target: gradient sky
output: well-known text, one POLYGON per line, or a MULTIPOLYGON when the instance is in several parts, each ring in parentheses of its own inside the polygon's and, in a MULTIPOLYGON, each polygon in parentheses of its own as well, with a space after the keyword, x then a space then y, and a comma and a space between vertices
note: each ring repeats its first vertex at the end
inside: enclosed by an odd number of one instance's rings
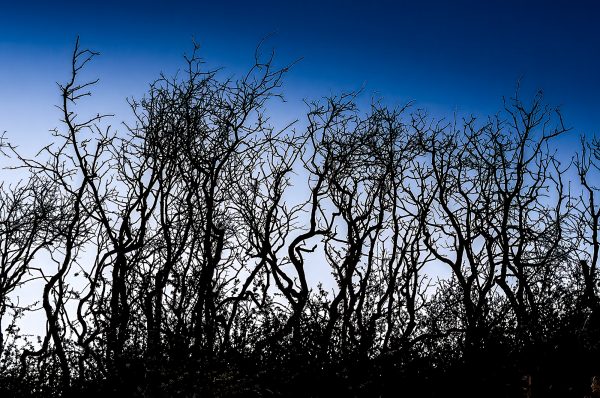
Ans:
MULTIPOLYGON (((227 74, 244 71, 251 65, 255 48, 262 38, 271 35, 264 47, 276 49, 278 65, 284 65, 302 57, 287 77, 284 89, 288 104, 276 107, 276 118, 288 121, 301 117, 306 108, 301 101, 365 87, 361 99, 368 102, 371 97, 380 97, 389 105, 401 105, 410 100, 436 115, 495 114, 502 106, 502 96, 511 97, 520 78, 523 98, 530 98, 541 88, 548 103, 561 106, 567 124, 574 129, 561 143, 572 151, 580 133, 600 134, 600 3, 593 1, 462 1, 367 1, 363 2, 327 1, 189 1, 169 0, 80 2, 5 1, 0 7, 0 132, 6 130, 8 138, 29 155, 52 140, 47 130, 59 126, 57 82, 68 78, 70 56, 76 36, 80 35, 82 45, 102 53, 86 71, 85 78, 101 78, 92 98, 86 100, 82 112, 115 113, 114 126, 128 117, 126 97, 141 97, 150 82, 162 71, 170 74, 183 66, 182 54, 191 49, 192 37, 202 46, 201 54, 211 66, 224 66, 227 74)), ((32 314, 26 329, 42 328, 43 319, 32 314)))
POLYGON ((303 58, 291 71, 285 83, 286 98, 290 101, 289 120, 303 116, 294 107, 303 107, 300 100, 364 88, 363 98, 382 97, 387 104, 402 104, 410 100, 436 114, 451 116, 453 112, 482 115, 494 114, 502 107, 502 96, 511 97, 520 78, 523 98, 531 98, 538 88, 544 90, 546 102, 561 106, 568 125, 574 128, 574 135, 600 133, 600 3, 593 1, 373 1, 357 2, 335 1, 180 1, 176 0, 110 1, 99 2, 7 2, 0 7, 0 131, 7 130, 9 138, 25 146, 49 141, 48 129, 57 126, 58 113, 52 106, 59 101, 55 82, 67 79, 70 53, 76 36, 80 35, 82 44, 102 54, 87 71, 87 77, 99 77, 101 81, 90 104, 96 112, 117 113, 116 124, 125 117, 125 97, 141 97, 150 81, 162 71, 171 73, 183 66, 181 54, 191 49, 192 36, 202 45, 201 54, 211 66, 225 66, 227 74, 243 71, 251 64, 254 48, 261 39, 270 34, 265 49, 275 48, 279 65, 303 58))

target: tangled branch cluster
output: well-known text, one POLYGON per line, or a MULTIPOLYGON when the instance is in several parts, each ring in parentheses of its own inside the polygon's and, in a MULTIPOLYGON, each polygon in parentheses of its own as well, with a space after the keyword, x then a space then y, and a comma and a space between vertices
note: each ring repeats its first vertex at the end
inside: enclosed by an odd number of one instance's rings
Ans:
POLYGON ((0 187, 0 392, 22 396, 60 396, 116 392, 132 396, 448 396, 452 390, 475 396, 517 396, 522 374, 532 374, 537 396, 581 396, 590 376, 598 373, 600 314, 598 262, 600 209, 596 181, 600 159, 600 142, 582 140, 582 150, 568 167, 554 150, 556 138, 567 132, 559 112, 544 106, 540 95, 527 104, 516 96, 496 118, 438 121, 423 112, 374 104, 363 114, 351 94, 308 103, 306 117, 280 130, 270 125, 268 102, 277 97, 287 68, 279 69, 257 56, 255 65, 241 79, 222 79, 218 70, 205 70, 195 51, 187 60, 186 74, 172 78, 160 76, 141 100, 129 102, 136 120, 121 133, 102 127, 104 114, 85 118, 74 110, 96 82, 80 83, 80 71, 97 53, 75 47, 70 81, 61 86, 62 128, 54 130, 54 142, 30 160, 2 139, 2 151, 25 176, 21 184, 0 187), (20 332, 17 320, 34 309, 18 302, 18 289, 35 289, 46 322, 45 333, 34 343, 20 332))

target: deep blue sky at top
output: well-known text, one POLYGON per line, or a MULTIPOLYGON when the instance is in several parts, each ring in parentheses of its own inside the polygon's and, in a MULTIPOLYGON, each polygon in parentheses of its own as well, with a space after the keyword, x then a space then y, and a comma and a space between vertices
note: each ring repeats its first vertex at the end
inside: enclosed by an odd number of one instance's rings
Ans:
MULTIPOLYGON (((83 45, 103 53, 88 70, 89 77, 101 77, 93 102, 100 112, 125 112, 125 97, 140 97, 150 81, 162 71, 170 74, 183 66, 181 54, 190 50, 192 37, 202 45, 201 54, 211 66, 225 66, 227 74, 243 71, 252 63, 254 48, 261 39, 272 33, 265 46, 276 50, 277 64, 282 65, 303 57, 287 76, 284 93, 293 106, 300 106, 301 98, 311 99, 365 87, 363 98, 382 97, 387 104, 402 104, 410 100, 438 115, 466 114, 473 113, 483 116, 497 112, 502 107, 502 96, 511 97, 520 78, 523 97, 531 98, 537 89, 543 89, 547 103, 561 106, 567 123, 575 129, 574 135, 600 133, 600 3, 593 1, 483 1, 329 1, 182 1, 178 0, 112 1, 98 2, 6 1, 0 7, 0 131, 8 130, 8 136, 22 143, 37 142, 49 129, 58 125, 54 104, 58 103, 58 92, 53 82, 66 80, 70 53, 76 36, 80 35, 83 45)), ((302 112, 290 111, 289 119, 300 117, 302 112)))

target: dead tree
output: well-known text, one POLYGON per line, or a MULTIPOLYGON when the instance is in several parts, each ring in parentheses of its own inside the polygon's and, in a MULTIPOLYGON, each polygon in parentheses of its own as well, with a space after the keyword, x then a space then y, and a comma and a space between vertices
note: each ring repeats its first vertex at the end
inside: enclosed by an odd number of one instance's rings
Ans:
POLYGON ((565 218, 565 196, 561 177, 563 172, 547 146, 550 140, 566 131, 560 118, 555 128, 549 127, 551 111, 543 106, 539 95, 528 109, 518 98, 506 109, 509 120, 493 119, 479 127, 475 118, 465 120, 462 126, 455 122, 443 125, 437 124, 430 127, 424 146, 429 155, 433 182, 431 186, 432 205, 424 228, 425 244, 438 261, 449 266, 459 288, 462 305, 461 323, 464 330, 465 353, 478 352, 492 331, 504 317, 491 304, 500 293, 510 305, 521 338, 536 338, 541 319, 542 308, 551 305, 550 295, 565 254, 562 230, 565 218))

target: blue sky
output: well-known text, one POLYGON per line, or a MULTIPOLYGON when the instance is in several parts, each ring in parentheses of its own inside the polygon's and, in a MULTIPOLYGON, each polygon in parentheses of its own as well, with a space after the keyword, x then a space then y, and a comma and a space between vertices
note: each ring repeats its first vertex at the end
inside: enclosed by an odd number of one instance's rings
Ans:
MULTIPOLYGON (((82 45, 102 53, 86 71, 85 78, 101 78, 92 98, 86 100, 83 112, 116 114, 114 126, 128 117, 126 97, 141 97, 150 82, 162 71, 170 74, 183 66, 182 54, 190 50, 193 36, 202 46, 201 54, 211 66, 225 66, 226 74, 244 71, 252 63, 254 48, 265 36, 271 35, 264 48, 277 50, 276 62, 283 65, 302 57, 287 77, 284 90, 289 103, 275 108, 276 118, 288 121, 301 117, 305 107, 301 101, 365 87, 361 99, 368 102, 371 97, 382 97, 385 103, 402 105, 411 99, 437 116, 472 113, 482 116, 496 113, 502 107, 502 97, 513 95, 517 80, 521 79, 522 97, 531 98, 538 89, 543 89, 547 103, 561 106, 567 123, 575 130, 561 141, 572 152, 580 134, 600 134, 600 5, 593 1, 463 1, 311 1, 192 1, 169 0, 81 2, 22 1, 5 3, 0 6, 0 132, 6 130, 8 138, 29 155, 52 140, 47 130, 59 126, 57 82, 68 78, 70 55, 76 36, 80 35, 82 45)), ((31 324, 42 325, 43 321, 33 319, 31 324)))
POLYGON ((171 73, 183 66, 181 54, 191 49, 192 36, 202 45, 201 55, 213 66, 225 66, 227 74, 242 71, 251 64, 254 48, 261 39, 270 34, 265 49, 275 48, 280 66, 302 57, 287 77, 284 89, 289 106, 282 117, 292 119, 302 116, 302 98, 311 99, 364 87, 363 98, 380 97, 388 104, 402 104, 410 100, 438 115, 466 114, 489 115, 501 109, 503 96, 511 97, 520 78, 523 97, 531 98, 538 89, 543 89, 547 103, 561 106, 568 125, 574 128, 574 135, 600 133, 600 6, 593 1, 381 1, 357 2, 335 1, 185 1, 171 0, 97 2, 46 2, 25 1, 2 5, 0 12, 0 131, 7 130, 10 138, 23 145, 49 141, 47 130, 58 125, 58 115, 53 105, 59 102, 55 82, 67 78, 69 57, 76 36, 80 35, 82 44, 102 54, 87 71, 88 77, 100 77, 101 81, 88 105, 96 112, 117 113, 115 124, 126 117, 125 97, 140 97, 150 81, 162 71, 171 73))

